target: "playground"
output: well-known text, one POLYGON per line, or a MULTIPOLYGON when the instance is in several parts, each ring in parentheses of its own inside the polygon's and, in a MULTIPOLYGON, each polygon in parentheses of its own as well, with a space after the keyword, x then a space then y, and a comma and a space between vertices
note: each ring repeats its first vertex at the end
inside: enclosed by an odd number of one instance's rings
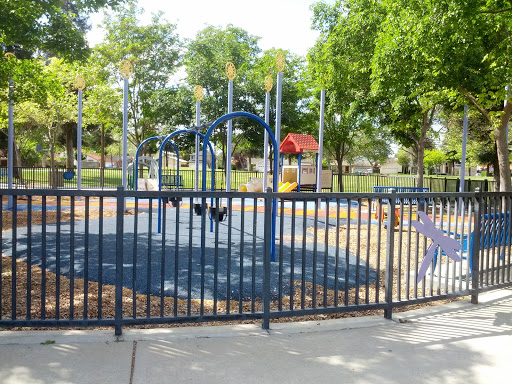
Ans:
MULTIPOLYGON (((151 201, 139 198, 137 217, 131 207, 136 202, 131 199, 126 202, 131 214, 125 215, 124 258, 124 287, 132 292, 137 305, 150 301, 158 303, 161 297, 172 300, 165 307, 172 312, 176 301, 181 306, 180 313, 187 308, 187 300, 200 301, 203 288, 203 300, 212 311, 214 300, 219 311, 226 308, 227 301, 232 301, 234 307, 260 303, 262 298, 263 248, 262 204, 260 200, 234 198, 230 204, 232 215, 214 226, 214 232, 205 231, 204 263, 201 263, 200 216, 193 215, 190 205, 185 201, 178 207, 166 206, 165 247, 165 258, 162 258, 162 236, 157 233, 156 199, 151 201), (228 256, 227 234, 231 227, 232 245, 228 256), (137 237, 133 237, 135 221, 137 221, 137 237), (154 228, 150 236, 147 228, 154 228), (162 292, 162 275, 164 283, 162 292)), ((350 212, 346 202, 340 201, 337 226, 336 211, 332 205, 327 215, 325 203, 316 211, 314 200, 307 203, 284 201, 279 206, 277 227, 281 228, 281 218, 283 218, 282 233, 278 229, 278 260, 271 265, 271 288, 273 305, 289 305, 310 307, 313 295, 320 302, 326 297, 329 303, 341 302, 356 303, 376 297, 383 301, 382 290, 376 289, 377 280, 383 281, 384 258, 378 256, 385 248, 385 237, 380 238, 374 219, 370 229, 363 213, 357 220, 357 205, 351 204, 350 212), (327 238, 325 234, 325 216, 329 216, 327 238), (342 248, 348 240, 350 247, 348 254, 342 248), (348 215, 355 218, 349 221, 341 217, 348 215), (296 225, 291 229, 291 219, 296 225)), ((63 220, 57 233, 57 223, 53 222, 55 210, 47 211, 45 267, 49 276, 58 270, 63 283, 62 292, 66 290, 70 279, 75 282, 77 290, 86 281, 93 285, 89 293, 93 295, 98 292, 98 281, 103 285, 106 307, 111 289, 115 282, 115 231, 114 202, 107 198, 102 204, 105 209, 100 215, 97 201, 90 200, 89 221, 84 220, 84 201, 76 201, 73 242, 71 236, 69 210, 70 202, 63 198, 62 207, 69 207, 62 211, 63 220), (57 235, 61 246, 57 252, 57 235), (86 241, 85 226, 89 227, 86 241), (71 264, 74 272, 70 273, 71 264)), ((33 244, 41 244, 42 228, 35 210, 31 230, 31 262, 36 271, 42 265, 41 250, 33 244)), ((19 264, 27 260, 28 227, 22 225, 27 213, 20 210, 18 214, 17 251, 19 264)), ((8 256, 12 245, 9 241, 8 221, 4 225, 4 255, 8 256)), ((51 288, 47 296, 50 302, 54 299, 51 288)), ((4 270, 11 265, 6 257, 4 270)), ((404 237, 403 246, 411 246, 404 237)), ((65 303, 67 295, 60 299, 65 303)))
MULTIPOLYGON (((447 237, 442 233, 444 222, 450 234, 452 222, 462 228, 460 236, 464 237, 464 225, 473 224, 472 219, 456 213, 456 198, 422 197, 428 190, 402 187, 409 196, 390 200, 392 185, 371 195, 332 194, 333 172, 322 170, 324 90, 321 95, 318 143, 312 135, 289 133, 282 141, 280 134, 280 91, 282 75, 279 71, 275 130, 270 129, 268 101, 265 106, 265 119, 244 111, 232 112, 233 83, 229 74, 228 113, 207 124, 201 124, 200 113, 201 92, 196 94, 196 122, 194 126, 146 139, 138 146, 132 164, 127 163, 127 113, 124 109, 122 187, 112 191, 83 191, 80 161, 76 174, 67 172, 67 177, 77 178, 77 190, 11 190, 2 209, 2 269, 11 273, 2 279, 1 312, 4 317, 10 312, 15 325, 18 311, 31 325, 32 307, 36 307, 34 318, 45 320, 46 310, 54 316, 55 325, 60 324, 61 311, 75 325, 75 305, 82 310, 83 322, 87 322, 89 304, 95 302, 97 321, 111 324, 103 316, 103 291, 109 292, 108 307, 115 303, 116 334, 120 334, 121 323, 144 317, 147 324, 169 321, 207 321, 220 314, 242 319, 265 317, 263 327, 268 328, 271 306, 275 316, 297 316, 315 313, 383 309, 389 318, 394 300, 433 300, 469 289, 469 273, 465 262, 449 263, 449 248, 441 248, 437 271, 433 262, 422 263, 433 251, 426 240, 437 230, 435 247, 440 247, 447 237), (240 118, 262 131, 265 170, 262 178, 254 178, 232 189, 231 166, 225 167, 225 191, 218 192, 216 158, 219 151, 210 140, 214 131, 226 128, 226 153, 232 154, 233 122, 240 118), (180 150, 175 137, 192 135, 195 139, 194 187, 187 189, 180 171, 180 150), (176 157, 176 169, 171 172, 163 168, 163 158, 170 152, 176 157), (423 225, 429 220, 442 228, 423 233, 419 214, 424 214, 423 225), (156 156, 146 156, 149 142, 158 152, 156 156), (297 158, 297 164, 285 164, 285 158, 297 158), (2 302, 2 297, 11 297, 12 303, 2 302), (84 289, 78 296, 75 289, 78 285, 84 289)), ((465 204, 474 195, 459 197, 465 204)), ((12 170, 8 171, 8 184, 12 185, 12 170)))
MULTIPOLYGON (((204 225, 202 216, 190 215, 190 205, 183 203, 179 209, 166 205, 164 232, 157 234, 158 220, 156 201, 150 205, 148 200, 139 200, 137 206, 138 215, 125 215, 124 227, 128 229, 124 239, 124 264, 126 268, 123 285, 140 293, 171 296, 200 298, 201 284, 204 284, 204 298, 226 300, 226 294, 230 291, 231 299, 242 300, 252 296, 261 297, 261 278, 257 278, 253 288, 253 277, 262 275, 263 255, 263 205, 257 200, 233 199, 230 203, 231 215, 221 222, 214 222, 213 231, 204 230, 204 240, 200 230, 204 225), (135 268, 152 273, 136 273, 135 281, 131 272, 135 268), (161 278, 165 279, 165 291, 161 292, 161 278), (177 282, 173 281, 175 269, 179 271, 177 282), (231 246, 227 241, 228 230, 231 232, 231 246), (204 277, 201 277, 201 269, 204 265, 204 277), (148 233, 148 228, 153 229, 153 233, 148 233), (202 240, 205 248, 201 252, 202 240), (214 275, 218 281, 214 285, 214 275), (226 276, 231 270, 231 277, 226 276)), ((80 219, 74 221, 73 251, 71 247, 71 221, 60 223, 57 240, 57 223, 46 224, 46 267, 55 273, 58 256, 60 272, 67 277, 70 273, 70 253, 74 253, 74 277, 84 278, 84 261, 87 256, 89 265, 88 278, 96 282, 101 273, 104 285, 114 284, 115 274, 115 242, 116 218, 103 214, 116 205, 113 201, 104 201, 101 227, 98 218, 80 219), (102 262, 98 260, 100 241, 104 254, 102 262), (89 227, 87 238, 85 227, 86 223, 89 227), (103 263, 102 272, 97 269, 103 263), (59 242, 59 257, 56 249, 59 242)), ((357 273, 355 255, 345 255, 342 250, 337 257, 344 260, 339 266, 339 282, 334 281, 332 272, 336 267, 335 247, 321 243, 315 244, 307 238, 312 236, 307 234, 304 249, 301 239, 291 237, 290 218, 291 202, 283 204, 285 213, 277 219, 277 227, 281 226, 280 219, 284 220, 282 238, 276 238, 285 256, 281 263, 273 263, 271 282, 272 292, 278 292, 278 265, 286 271, 281 277, 287 287, 293 286, 291 271, 296 279, 313 282, 313 252, 318 254, 316 278, 324 282, 324 271, 327 272, 328 289, 351 287, 376 281, 374 270, 367 276, 365 263, 361 261, 357 273), (293 242, 297 256, 292 263, 289 254, 293 242), (351 266, 347 281, 345 281, 345 259, 351 266), (356 274, 361 277, 356 282, 356 274)), ((30 236, 25 225, 17 229, 18 240, 16 247, 18 258, 26 260, 28 238, 32 244, 42 244, 42 225, 32 224, 30 236)), ((312 229, 315 225, 315 202, 311 201, 305 205, 297 202, 294 215, 296 232, 305 227, 312 229)), ((331 213, 326 220, 325 206, 317 219, 316 226, 336 227, 336 215, 331 213)), ((32 263, 41 266, 42 249, 32 246, 32 263)), ((12 245, 9 240, 10 232, 4 230, 4 252, 8 257, 12 245)), ((77 202, 75 214, 80 212, 85 202, 77 202)), ((127 203, 127 208, 131 210, 136 204, 131 198, 127 203)), ((97 202, 91 202, 91 212, 99 207, 97 202)), ((31 209, 40 210, 40 206, 33 204, 31 209)), ((347 219, 341 219, 340 224, 347 223, 347 219)), ((289 295, 289 287, 282 294, 289 295)))

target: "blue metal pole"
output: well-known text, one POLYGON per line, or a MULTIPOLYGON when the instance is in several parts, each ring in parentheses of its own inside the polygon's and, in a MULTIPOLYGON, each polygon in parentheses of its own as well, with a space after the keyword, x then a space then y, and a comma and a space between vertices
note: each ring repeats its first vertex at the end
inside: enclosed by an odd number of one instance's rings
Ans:
MULTIPOLYGON (((199 136, 200 135, 196 134, 195 141, 195 178, 194 191, 198 192, 199 188, 199 149, 200 143, 199 136)), ((196 121, 197 133, 199 133, 200 119, 200 111, 201 101, 197 99, 196 104, 196 121)))
POLYGON ((317 164, 316 191, 321 193, 322 189, 322 174, 323 152, 324 128, 324 122, 325 100, 325 90, 321 90, 320 110, 319 133, 319 149, 317 155, 317 164))
POLYGON ((302 174, 301 170, 302 164, 301 166, 302 156, 302 152, 300 152, 298 158, 298 168, 297 173, 298 171, 297 180, 298 182, 297 187, 297 191, 300 192, 301 178, 302 177, 301 174, 302 174))
MULTIPOLYGON (((263 187, 263 191, 267 191, 268 181, 268 142, 269 138, 268 133, 265 129, 264 136, 264 156, 263 187)), ((270 112, 270 92, 266 92, 265 103, 265 123, 269 126, 270 112)))
MULTIPOLYGON (((9 94, 8 117, 8 176, 8 189, 13 189, 13 163, 14 137, 13 114, 13 92, 14 82, 12 78, 9 81, 9 94)), ((8 209, 13 209, 13 196, 9 194, 8 199, 8 209)))
MULTIPOLYGON (((318 176, 318 171, 319 159, 319 155, 320 154, 316 153, 315 158, 315 163, 317 171, 317 172, 316 176, 317 176, 318 176)), ((315 186, 314 191, 317 192, 318 192, 318 178, 316 177, 315 180, 315 186)))
MULTIPOLYGON (((229 192, 231 191, 231 166, 232 144, 232 119, 228 120, 227 145, 226 162, 225 166, 226 172, 226 191, 229 192)), ((233 81, 229 79, 228 88, 228 114, 232 112, 233 108, 233 81)))
MULTIPOLYGON (((123 103, 123 134, 122 141, 123 145, 122 168, 122 184, 125 192, 127 188, 127 138, 128 114, 128 78, 124 78, 123 103)), ((126 209, 126 199, 124 199, 123 207, 126 209)))
POLYGON ((78 111, 77 134, 77 190, 79 191, 81 190, 82 172, 82 161, 81 157, 82 151, 82 90, 78 90, 78 111))
MULTIPOLYGON (((282 95, 282 89, 283 73, 279 71, 277 75, 276 98, 276 118, 275 135, 275 139, 277 148, 279 148, 280 144, 281 119, 282 95)), ((278 174, 281 170, 277 167, 276 171, 278 174)))

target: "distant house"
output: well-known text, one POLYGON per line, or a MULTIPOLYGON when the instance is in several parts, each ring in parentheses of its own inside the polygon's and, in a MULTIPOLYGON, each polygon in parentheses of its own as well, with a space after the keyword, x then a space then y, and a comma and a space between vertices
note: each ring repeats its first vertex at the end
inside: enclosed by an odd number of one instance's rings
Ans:
MULTIPOLYGON (((122 156, 114 155, 107 155, 109 156, 105 156, 105 167, 108 168, 121 168, 123 159, 122 156)), ((128 164, 132 162, 133 160, 133 156, 127 156, 127 160, 128 164)))
MULTIPOLYGON (((162 167, 168 168, 166 167, 176 168, 178 163, 176 155, 172 154, 171 154, 162 158, 162 167)), ((180 167, 185 167, 189 166, 189 161, 180 158, 179 161, 180 167)), ((158 157, 156 156, 152 156, 156 159, 158 159, 158 157)))
POLYGON ((376 167, 372 167, 366 159, 359 158, 352 163, 342 163, 342 173, 367 173, 378 172, 382 174, 396 174, 402 172, 402 168, 398 163, 397 158, 388 158, 386 162, 382 164, 378 164, 376 167))
MULTIPOLYGON (((194 168, 195 166, 195 153, 191 153, 189 157, 189 159, 187 163, 188 167, 194 168)), ((207 165, 210 166, 211 164, 211 154, 208 150, 207 155, 207 165)), ((199 155, 198 160, 199 158, 199 162, 200 168, 202 165, 202 151, 199 151, 199 155)), ((182 165, 181 160, 180 161, 180 165, 182 165)))
POLYGON ((403 172, 402 166, 398 163, 398 159, 396 158, 388 158, 386 162, 380 165, 380 173, 383 174, 397 174, 403 172))
MULTIPOLYGON (((99 168, 100 166, 100 162, 101 156, 94 154, 86 154, 84 159, 83 159, 81 164, 82 168, 99 168)), ((75 161, 75 166, 76 164, 76 159, 75 161)))

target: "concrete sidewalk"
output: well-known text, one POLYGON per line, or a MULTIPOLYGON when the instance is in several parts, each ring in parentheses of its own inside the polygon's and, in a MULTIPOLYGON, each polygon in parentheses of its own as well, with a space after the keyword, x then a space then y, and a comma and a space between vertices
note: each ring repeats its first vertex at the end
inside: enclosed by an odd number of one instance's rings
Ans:
POLYGON ((394 315, 392 322, 379 317, 356 318, 316 322, 272 324, 270 332, 262 331, 259 325, 246 325, 138 330, 125 329, 122 338, 116 341, 112 331, 0 331, 0 384, 69 383, 283 383, 505 383, 511 381, 512 331, 512 289, 504 289, 480 295, 480 305, 471 305, 468 300, 394 315))

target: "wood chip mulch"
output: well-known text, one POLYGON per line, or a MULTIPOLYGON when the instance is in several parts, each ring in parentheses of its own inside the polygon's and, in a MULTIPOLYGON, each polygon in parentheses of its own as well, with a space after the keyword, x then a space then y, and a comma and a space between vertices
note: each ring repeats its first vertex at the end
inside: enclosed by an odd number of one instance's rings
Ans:
MULTIPOLYGON (((100 312, 102 318, 113 318, 115 306, 115 287, 111 285, 99 286, 97 282, 89 281, 86 288, 84 279, 74 279, 73 293, 71 290, 71 282, 66 276, 59 276, 60 295, 58 299, 59 315, 61 319, 69 318, 72 302, 73 318, 84 318, 84 310, 87 305, 86 317, 90 319, 97 318, 100 312), (101 309, 98 302, 101 287, 101 309)), ((370 238, 366 238, 367 229, 364 225, 360 227, 359 249, 357 249, 357 228, 351 226, 349 235, 350 252, 357 254, 374 268, 380 267, 380 279, 381 285, 378 290, 375 285, 350 289, 347 300, 348 304, 384 302, 384 278, 385 258, 379 255, 385 255, 386 235, 380 237, 380 252, 378 252, 379 240, 374 230, 370 234, 370 238)), ((40 267, 34 265, 30 267, 31 285, 30 283, 31 303, 27 309, 27 287, 28 265, 18 258, 15 262, 16 290, 16 318, 27 318, 28 312, 33 319, 41 318, 43 306, 42 299, 42 284, 43 272, 40 267)), ((175 312, 180 316, 187 315, 190 304, 190 315, 199 315, 201 310, 201 300, 177 300, 176 309, 173 297, 163 297, 163 307, 161 297, 149 296, 135 294, 135 316, 142 318, 148 315, 152 317, 165 316, 173 316, 175 312)), ((335 302, 335 292, 317 284, 315 293, 311 283, 306 283, 304 295, 302 295, 301 281, 295 281, 294 295, 283 297, 281 303, 283 309, 290 309, 292 300, 294 309, 313 307, 313 296, 317 306, 333 306, 335 302)), ((2 256, 1 270, 1 293, 0 312, 3 319, 10 319, 12 315, 11 299, 12 295, 13 262, 10 257, 2 256)), ((57 310, 57 277, 53 272, 45 271, 46 283, 44 306, 46 319, 55 319, 57 310)), ((381 310, 362 311, 272 319, 273 322, 302 321, 364 316, 382 314, 381 310)), ((239 323, 261 323, 261 319, 240 321, 149 325, 132 326, 136 328, 144 328, 216 325, 239 323)), ((203 303, 204 314, 227 313, 227 301, 215 302, 206 299, 203 303)), ((123 317, 133 317, 134 295, 131 289, 123 288, 123 317)), ((424 243, 420 240, 416 246, 416 237, 414 232, 409 245, 408 235, 402 236, 402 246, 417 250, 422 255, 424 243)), ((242 313, 258 312, 262 310, 261 299, 253 303, 249 301, 241 302, 242 313)), ((457 299, 453 299, 395 308, 395 312, 444 303, 457 299)), ((11 211, 2 211, 2 230, 12 229, 11 211)), ((18 211, 16 223, 18 227, 27 226, 27 211, 18 211)), ((345 248, 347 226, 340 226, 339 231, 340 248, 345 248)), ((32 211, 32 225, 42 224, 42 211, 32 211)), ((54 223, 57 219, 56 211, 46 211, 46 223, 54 223)), ((236 301, 229 301, 230 313, 239 313, 240 303, 236 301)), ((75 220, 82 220, 86 217, 84 209, 75 208, 75 220)), ((336 236, 335 229, 330 229, 328 235, 328 243, 335 246, 336 236)), ((61 221, 71 221, 71 211, 67 209, 61 212, 61 221)), ((340 307, 345 304, 345 291, 339 291, 337 297, 337 302, 340 307)), ((103 217, 115 216, 116 210, 103 210, 103 217)), ((99 216, 99 209, 91 209, 89 215, 91 219, 99 216)), ((409 262, 413 268, 415 261, 405 255, 401 265, 409 262)), ((326 236, 324 231, 318 228, 318 239, 323 242, 326 236)), ((271 310, 277 310, 280 304, 275 300, 271 305, 271 310)), ((400 293, 403 299, 406 294, 402 284, 400 293)), ((395 282, 398 273, 395 261, 395 282)), ((395 248, 398 244, 398 236, 395 236, 395 248)), ((297 236, 294 241, 298 243, 302 240, 297 236)), ((414 298, 414 293, 411 289, 409 296, 414 298)), ((398 294, 395 283, 394 296, 398 294)), ((132 210, 125 214, 133 214, 132 210)), ((308 232, 314 231, 311 227, 308 232)))

